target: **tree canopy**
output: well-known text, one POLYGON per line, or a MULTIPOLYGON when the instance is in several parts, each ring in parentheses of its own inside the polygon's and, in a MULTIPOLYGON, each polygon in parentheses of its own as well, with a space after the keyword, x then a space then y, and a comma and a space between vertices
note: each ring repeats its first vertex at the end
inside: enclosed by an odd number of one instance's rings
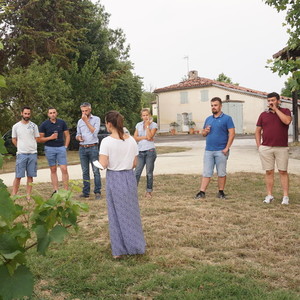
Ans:
POLYGON ((282 11, 286 11, 285 23, 282 25, 286 26, 289 37, 286 47, 284 52, 299 53, 295 55, 288 55, 285 60, 280 57, 276 58, 272 60, 268 60, 270 67, 273 72, 277 72, 279 76, 286 75, 292 75, 291 80, 289 80, 289 84, 292 91, 300 90, 300 49, 300 1, 288 0, 264 0, 265 3, 275 8, 278 12, 282 11))
POLYGON ((100 3, 95 4, 88 0, 4 0, 0 11, 0 36, 3 40, 4 48, 0 50, 0 71, 7 79, 7 88, 0 88, 0 103, 1 115, 6 117, 7 122, 0 125, 0 131, 4 134, 19 118, 20 110, 23 105, 31 105, 33 109, 33 120, 38 123, 47 117, 46 113, 48 106, 55 106, 58 110, 61 118, 65 119, 70 127, 75 125, 80 115, 79 105, 86 100, 92 104, 94 114, 102 116, 109 109, 118 109, 124 115, 129 129, 133 128, 134 124, 139 118, 139 113, 141 106, 142 85, 140 77, 132 73, 132 64, 129 59, 129 47, 126 43, 126 39, 122 29, 109 29, 109 15, 100 3))
POLYGON ((232 79, 224 74, 225 73, 220 73, 216 79, 214 80, 227 83, 237 85, 239 85, 239 83, 233 83, 232 79))

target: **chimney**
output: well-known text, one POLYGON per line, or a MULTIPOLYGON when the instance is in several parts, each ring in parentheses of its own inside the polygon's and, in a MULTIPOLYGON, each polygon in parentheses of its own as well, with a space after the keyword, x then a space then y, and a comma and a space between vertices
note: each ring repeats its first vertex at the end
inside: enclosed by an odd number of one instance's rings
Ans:
POLYGON ((199 78, 198 77, 198 71, 194 70, 190 71, 188 73, 188 80, 191 80, 199 78))

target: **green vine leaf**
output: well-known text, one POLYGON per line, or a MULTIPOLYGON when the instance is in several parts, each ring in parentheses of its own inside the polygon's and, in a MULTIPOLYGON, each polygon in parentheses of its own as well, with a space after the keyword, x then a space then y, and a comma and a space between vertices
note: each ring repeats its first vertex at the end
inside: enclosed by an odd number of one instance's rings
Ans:
POLYGON ((7 225, 11 224, 15 217, 16 213, 15 207, 13 202, 7 190, 5 189, 0 187, 0 200, 1 198, 0 205, 0 219, 5 222, 7 223, 7 225))
POLYGON ((40 254, 45 255, 51 241, 50 237, 44 225, 38 225, 35 230, 37 237, 37 250, 40 254))
POLYGON ((16 270, 12 276, 8 272, 7 268, 3 264, 0 267, 0 294, 3 300, 9 300, 26 296, 31 296, 33 291, 33 276, 29 269, 25 266, 19 266, 16 270))
POLYGON ((60 225, 58 225, 54 227, 49 234, 51 241, 59 243, 62 243, 64 239, 64 238, 68 233, 67 229, 64 227, 60 225))

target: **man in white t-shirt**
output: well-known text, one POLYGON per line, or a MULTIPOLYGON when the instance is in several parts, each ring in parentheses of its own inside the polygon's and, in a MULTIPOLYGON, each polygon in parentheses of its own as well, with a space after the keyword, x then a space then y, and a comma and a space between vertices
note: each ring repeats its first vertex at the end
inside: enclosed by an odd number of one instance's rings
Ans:
POLYGON ((12 195, 16 195, 18 191, 20 184, 21 178, 25 177, 25 171, 27 176, 27 189, 26 187, 27 198, 29 201, 31 195, 33 178, 37 176, 37 142, 40 135, 39 134, 38 126, 34 123, 30 121, 31 113, 31 108, 27 106, 22 108, 21 115, 22 119, 12 127, 12 140, 13 144, 17 147, 16 168, 16 176, 14 180, 13 185, 12 195))

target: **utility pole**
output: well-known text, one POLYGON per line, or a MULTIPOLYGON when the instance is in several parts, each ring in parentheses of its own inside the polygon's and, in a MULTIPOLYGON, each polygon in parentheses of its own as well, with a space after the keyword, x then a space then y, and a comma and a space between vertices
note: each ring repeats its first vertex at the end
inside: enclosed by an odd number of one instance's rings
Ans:
POLYGON ((189 56, 187 55, 182 59, 186 59, 187 61, 187 75, 189 72, 189 56))
POLYGON ((293 142, 298 142, 299 140, 298 135, 299 137, 298 122, 298 95, 297 91, 295 91, 292 93, 293 103, 293 142))

